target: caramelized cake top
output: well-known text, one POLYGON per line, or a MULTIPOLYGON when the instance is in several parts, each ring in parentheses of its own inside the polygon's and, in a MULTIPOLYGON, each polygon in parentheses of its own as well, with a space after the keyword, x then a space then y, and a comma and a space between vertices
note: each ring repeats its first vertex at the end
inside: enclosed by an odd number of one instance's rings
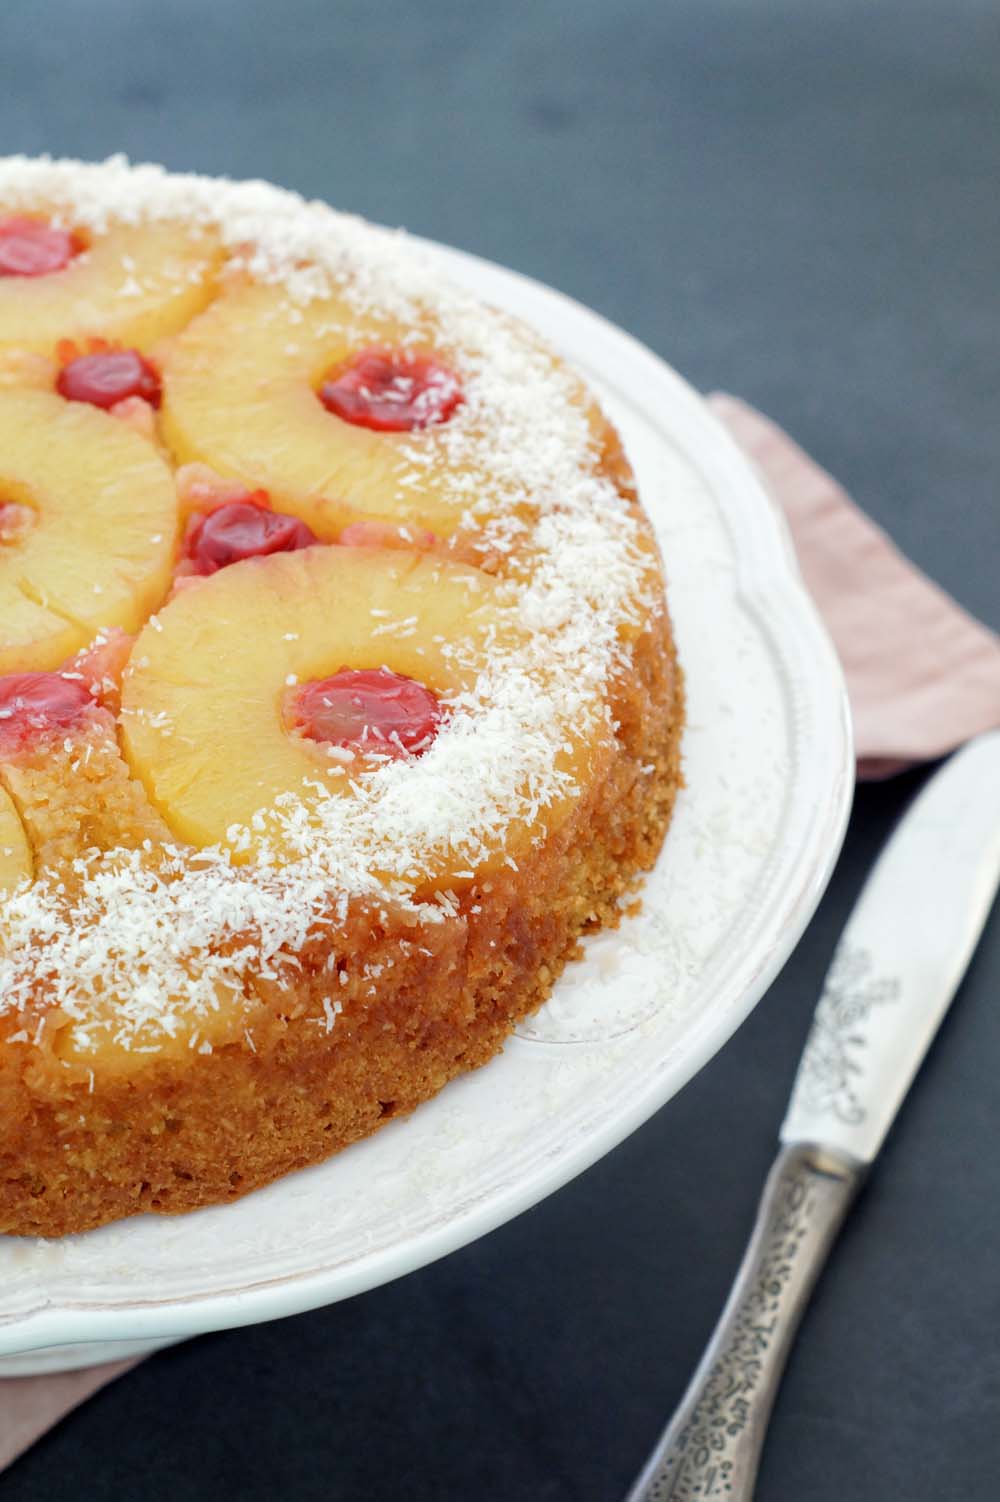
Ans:
MULTIPOLYGON (((629 663, 628 644, 662 608, 658 561, 605 423, 579 378, 522 326, 446 281, 421 245, 271 186, 168 174, 157 166, 0 159, 0 239, 11 242, 0 260, 0 404, 21 402, 41 425, 54 399, 109 426, 123 418, 180 490, 174 536, 148 535, 178 561, 171 595, 160 555, 131 589, 145 619, 126 667, 120 707, 116 671, 56 740, 64 782, 82 775, 82 758, 123 750, 130 812, 53 862, 42 861, 0 900, 0 1011, 27 1036, 56 1008, 78 1047, 157 1051, 186 1019, 208 1017, 255 974, 281 981, 319 933, 337 970, 337 934, 351 903, 411 914, 415 927, 458 913, 464 892, 554 829, 614 740, 607 686, 629 663), (262 770, 270 729, 255 728, 257 670, 272 684, 275 760, 262 770), (210 498, 183 530, 200 480, 210 498), (423 717, 409 740, 396 711, 423 717), (381 673, 422 687, 398 691, 381 673)), ((130 612, 81 614, 35 590, 34 603, 67 625, 62 684, 90 680, 74 654, 138 629, 130 612)), ((0 500, 32 509, 6 475, 0 459, 0 500)), ((11 583, 2 569, 17 547, 0 549, 0 628, 11 583)))

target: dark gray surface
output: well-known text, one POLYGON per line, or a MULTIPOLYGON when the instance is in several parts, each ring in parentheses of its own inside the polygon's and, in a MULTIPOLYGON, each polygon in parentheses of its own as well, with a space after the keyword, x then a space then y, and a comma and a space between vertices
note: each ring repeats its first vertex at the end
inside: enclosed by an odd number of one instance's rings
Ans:
MULTIPOLYGON (((1000 345, 1000 15, 995 0, 537 0, 534 4, 390 3, 37 0, 0 18, 0 149, 98 156, 120 149, 176 167, 265 177, 500 260, 561 287, 626 326, 702 386, 727 386, 764 406, 835 471, 903 546, 968 607, 998 626, 997 350, 1000 345)), ((693 1084, 625 1145, 560 1194, 487 1239, 397 1284, 320 1313, 194 1342, 150 1361, 60 1426, 3 1478, 5 1499, 274 1498, 609 1502, 623 1491, 696 1362, 738 1260, 817 990, 836 937, 874 853, 919 776, 860 791, 841 865, 808 935, 750 1022, 693 1084)), ((1000 923, 996 921, 819 1290, 778 1404, 760 1478, 759 1502, 992 1502, 1000 1492, 1000 1186, 995 1145, 1000 1057, 1000 923)))

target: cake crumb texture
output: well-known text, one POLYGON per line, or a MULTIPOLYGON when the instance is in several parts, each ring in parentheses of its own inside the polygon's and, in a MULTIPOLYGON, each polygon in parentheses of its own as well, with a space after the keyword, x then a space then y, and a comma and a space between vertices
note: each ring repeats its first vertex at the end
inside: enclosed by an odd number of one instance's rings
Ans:
POLYGON ((0 1232, 58 1237, 139 1212, 174 1213, 228 1201, 359 1140, 495 1055, 520 1020, 543 1003, 588 930, 619 923, 660 851, 679 788, 683 693, 656 544, 619 439, 582 381, 529 330, 442 279, 431 257, 405 238, 261 183, 226 183, 146 167, 0 158, 0 226, 29 217, 67 230, 73 258, 48 276, 0 276, 0 429, 9 434, 0 491, 0 694, 16 672, 62 688, 61 720, 0 707, 0 786, 10 840, 0 878, 0 1232), (288 716, 300 688, 345 671, 417 681, 435 710, 420 744, 312 740, 288 716), (366 428, 319 400, 326 374, 347 369, 359 350, 450 384, 438 418, 402 429, 366 428), (288 517, 293 550, 248 554, 202 577, 190 541, 212 510, 236 504, 288 517), (58 395, 66 362, 124 348, 140 352, 152 395, 102 406, 58 395))

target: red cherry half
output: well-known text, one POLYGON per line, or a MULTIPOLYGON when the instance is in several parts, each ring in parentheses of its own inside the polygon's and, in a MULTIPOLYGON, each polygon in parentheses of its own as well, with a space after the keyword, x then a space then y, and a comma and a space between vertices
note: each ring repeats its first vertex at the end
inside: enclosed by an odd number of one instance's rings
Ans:
POLYGON ((155 407, 160 406, 161 388, 159 373, 136 349, 97 351, 71 359, 61 370, 56 381, 56 389, 65 399, 84 402, 107 409, 128 398, 138 397, 155 407))
POLYGON ((0 742, 25 744, 36 735, 68 727, 77 719, 83 710, 94 702, 85 682, 53 672, 31 672, 0 676, 0 742))
POLYGON ((290 722, 310 739, 393 757, 416 755, 427 749, 437 732, 442 718, 439 702, 434 693, 419 682, 384 668, 375 670, 342 669, 330 677, 305 684, 296 691, 291 704, 290 722))
POLYGON ((319 390, 319 398, 328 410, 349 423, 378 431, 397 432, 411 431, 447 421, 464 399, 458 379, 448 368, 432 359, 402 351, 367 350, 358 354, 348 364, 329 373, 319 390))
POLYGON ((200 574, 207 575, 243 559, 305 548, 318 542, 316 536, 306 524, 297 518, 271 509, 254 501, 244 500, 224 504, 199 520, 188 537, 186 550, 200 574))
POLYGON ((82 247, 72 232, 48 224, 44 221, 20 216, 12 216, 0 219, 0 276, 36 277, 59 271, 66 267, 82 247))

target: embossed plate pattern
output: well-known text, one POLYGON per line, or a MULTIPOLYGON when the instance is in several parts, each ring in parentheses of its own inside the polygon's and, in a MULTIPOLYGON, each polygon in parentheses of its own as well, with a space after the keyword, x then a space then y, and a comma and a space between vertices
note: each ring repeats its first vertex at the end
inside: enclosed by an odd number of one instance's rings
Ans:
POLYGON ((693 391, 647 350, 595 315, 549 289, 472 257, 435 246, 444 268, 484 297, 531 321, 590 378, 622 432, 663 549, 675 624, 690 691, 684 790, 663 857, 647 884, 642 914, 588 943, 585 959, 569 968, 551 1001, 486 1069, 457 1081, 419 1111, 334 1159, 228 1206, 175 1219, 141 1218, 56 1243, 0 1238, 0 1356, 79 1342, 167 1339, 289 1314, 356 1293, 413 1269, 488 1231, 551 1192, 610 1149, 676 1092, 734 1031, 772 980, 811 916, 840 846, 850 798, 853 763, 845 695, 836 659, 798 577, 783 526, 750 469, 693 391))

